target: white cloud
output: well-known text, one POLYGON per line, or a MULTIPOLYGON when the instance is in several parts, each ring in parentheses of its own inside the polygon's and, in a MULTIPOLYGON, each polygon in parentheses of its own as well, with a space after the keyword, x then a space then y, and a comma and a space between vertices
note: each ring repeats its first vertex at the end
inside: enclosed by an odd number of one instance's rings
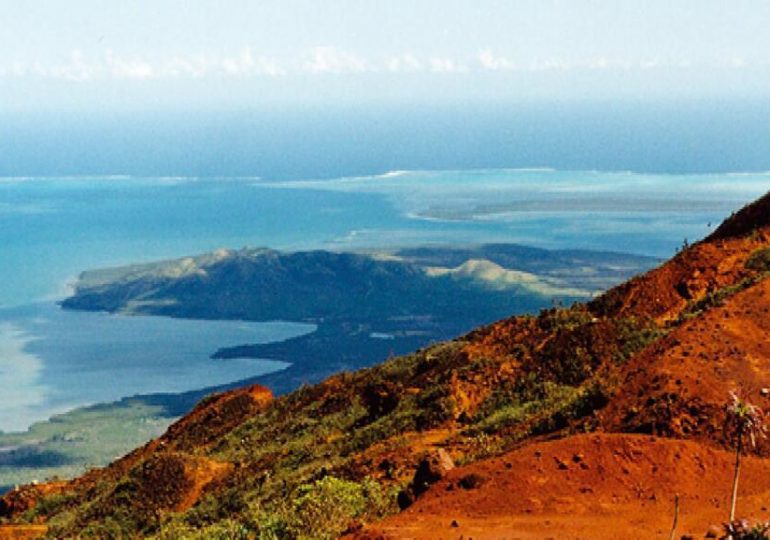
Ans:
MULTIPOLYGON (((628 60, 611 59, 606 57, 596 57, 591 59, 583 66, 576 66, 579 67, 584 67, 593 70, 599 70, 618 69, 627 70, 635 68, 646 69, 650 69, 649 61, 646 60, 635 62, 628 60)), ((656 67, 654 64, 652 67, 656 67)))
POLYGON ((285 69, 274 59, 261 56, 256 58, 254 73, 258 75, 263 75, 273 77, 285 76, 287 73, 285 69))
MULTIPOLYGON (((320 46, 285 55, 278 58, 259 54, 248 47, 229 54, 195 54, 167 56, 163 57, 126 55, 107 50, 87 56, 78 50, 72 51, 61 63, 45 64, 38 62, 13 62, 0 66, 0 79, 43 78, 82 82, 98 80, 128 80, 201 79, 209 77, 233 79, 258 78, 275 78, 308 74, 319 75, 352 75, 366 73, 381 73, 404 74, 414 73, 437 74, 457 74, 491 72, 501 73, 510 72, 572 71, 585 70, 590 71, 672 69, 686 70, 693 67, 689 62, 675 59, 643 58, 622 58, 599 56, 580 59, 555 57, 521 60, 515 63, 508 57, 488 49, 482 49, 470 56, 420 56, 412 52, 368 58, 334 47, 320 46)), ((740 56, 722 58, 714 64, 721 68, 746 69, 753 67, 769 68, 770 64, 760 64, 740 56)))
POLYGON ((463 73, 468 71, 464 65, 457 63, 454 59, 435 57, 429 60, 430 71, 434 73, 463 73))
POLYGON ((402 73, 400 72, 411 73, 418 72, 423 70, 423 62, 418 59, 415 55, 408 53, 387 58, 385 62, 385 66, 388 71, 395 73, 402 73))
POLYGON ((480 52, 478 58, 480 64, 483 69, 493 71, 497 71, 510 70, 515 68, 515 65, 511 61, 504 57, 499 56, 495 56, 491 50, 487 49, 480 52))
POLYGON ((169 78, 176 78, 189 77, 195 79, 205 77, 209 71, 206 58, 202 56, 184 57, 174 56, 165 64, 165 72, 169 78))
POLYGON ((40 73, 47 73, 49 77, 69 80, 78 82, 90 80, 94 78, 98 71, 98 66, 87 63, 84 59, 82 53, 78 50, 74 50, 70 56, 70 60, 66 63, 46 69, 39 65, 36 70, 40 73))
POLYGON ((119 55, 108 49, 99 57, 86 59, 80 51, 73 51, 67 61, 60 64, 44 65, 37 62, 30 64, 15 62, 8 67, 0 66, 0 77, 11 77, 20 78, 31 76, 80 82, 100 79, 139 80, 179 78, 193 78, 197 79, 209 76, 244 77, 252 76, 275 77, 286 75, 286 71, 277 61, 269 57, 256 55, 250 49, 246 48, 236 55, 223 57, 202 55, 176 56, 164 59, 151 59, 140 57, 128 57, 119 55))
POLYGON ((375 70, 366 60, 356 55, 338 49, 333 47, 315 47, 307 53, 308 60, 304 64, 305 71, 318 74, 327 73, 335 74, 350 73, 360 73, 375 70))
POLYGON ((529 66, 531 71, 543 71, 564 70, 571 69, 573 66, 565 61, 557 58, 551 58, 549 59, 538 59, 533 61, 529 66))
POLYGON ((240 54, 234 57, 227 57, 221 60, 221 67, 224 74, 233 76, 244 75, 256 75, 276 77, 286 75, 285 69, 279 65, 276 60, 263 56, 255 56, 250 48, 244 48, 240 54))
POLYGON ((149 63, 145 60, 140 58, 127 59, 115 56, 109 49, 106 54, 105 62, 106 68, 111 76, 120 79, 150 79, 156 77, 156 69, 149 63))

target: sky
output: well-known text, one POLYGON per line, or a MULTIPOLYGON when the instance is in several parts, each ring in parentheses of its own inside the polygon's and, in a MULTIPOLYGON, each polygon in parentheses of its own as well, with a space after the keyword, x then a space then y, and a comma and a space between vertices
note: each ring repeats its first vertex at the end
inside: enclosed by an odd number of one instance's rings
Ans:
POLYGON ((246 108, 379 102, 520 102, 529 100, 686 99, 696 98, 745 99, 770 97, 770 2, 763 0, 386 0, 131 0, 0 0, 0 111, 176 109, 194 108, 246 108))

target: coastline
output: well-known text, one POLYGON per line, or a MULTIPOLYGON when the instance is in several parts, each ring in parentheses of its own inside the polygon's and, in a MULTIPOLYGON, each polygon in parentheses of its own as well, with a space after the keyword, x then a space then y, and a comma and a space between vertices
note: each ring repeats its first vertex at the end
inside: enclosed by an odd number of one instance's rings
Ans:
POLYGON ((7 431, 23 430, 30 424, 26 423, 24 412, 29 409, 33 409, 43 404, 46 390, 45 386, 38 383, 40 374, 43 369, 43 362, 37 355, 29 353, 25 348, 34 338, 12 323, 0 321, 0 386, 3 390, 3 406, 0 410, 0 425, 2 429, 1 433, 7 431))
POLYGON ((250 341, 265 343, 284 340, 314 331, 315 325, 289 322, 247 323, 240 321, 202 321, 143 316, 125 316, 63 310, 54 303, 41 303, 0 310, 0 368, 0 382, 7 391, 0 412, 0 430, 5 433, 22 432, 35 422, 46 421, 55 415, 98 404, 114 402, 127 396, 163 393, 182 393, 229 384, 256 376, 286 369, 290 363, 267 359, 237 359, 225 367, 210 359, 211 354, 220 348, 250 341))

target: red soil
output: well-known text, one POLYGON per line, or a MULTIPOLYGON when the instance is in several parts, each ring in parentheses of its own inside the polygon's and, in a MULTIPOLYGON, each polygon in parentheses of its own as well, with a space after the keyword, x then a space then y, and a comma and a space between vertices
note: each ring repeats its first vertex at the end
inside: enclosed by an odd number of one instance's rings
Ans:
POLYGON ((135 501, 137 509, 146 507, 147 511, 163 510, 184 511, 196 503, 209 486, 224 480, 233 470, 233 464, 217 462, 198 455, 211 443, 230 431, 267 406, 273 400, 269 389, 255 385, 211 396, 200 403, 187 415, 170 427, 165 434, 104 468, 93 470, 70 482, 53 482, 45 484, 25 486, 0 498, 0 516, 10 518, 17 517, 36 505, 41 496, 62 492, 86 493, 100 482, 116 483, 131 472, 139 494, 135 501))
POLYGON ((765 228, 750 237, 706 240, 693 246, 658 268, 616 287, 590 304, 591 309, 600 316, 615 317, 633 316, 639 318, 647 317, 663 322, 676 318, 688 301, 700 299, 710 292, 736 283, 754 273, 744 267, 753 251, 770 243, 770 232, 765 228))
MULTIPOLYGON (((770 195, 732 217, 707 239, 686 250, 665 265, 612 290, 588 306, 597 322, 624 317, 647 318, 672 328, 669 334, 633 357, 616 374, 619 390, 598 415, 600 430, 619 433, 575 436, 549 442, 536 442, 505 455, 454 470, 405 511, 360 534, 358 538, 494 539, 511 538, 539 538, 627 539, 669 538, 676 494, 681 498, 681 512, 676 538, 703 537, 709 525, 727 521, 734 454, 715 447, 724 444, 724 406, 728 390, 736 390, 766 409, 770 382, 770 280, 766 279, 726 299, 724 303, 680 324, 676 323, 685 308, 710 294, 758 275, 745 264, 753 252, 770 244, 770 195), (482 485, 466 490, 469 478, 482 485), (648 434, 660 434, 674 439, 654 438, 648 434)), ((539 336, 533 319, 511 318, 475 332, 466 352, 472 358, 494 357, 507 359, 512 372, 517 368, 516 346, 539 336)), ((745 458, 737 514, 755 519, 770 518, 770 459, 745 458)), ((770 454, 770 445, 765 439, 756 450, 761 456, 770 454)))
MULTIPOLYGON (((579 348, 592 351, 597 363, 591 367, 611 381, 608 399, 586 425, 604 432, 543 442, 534 441, 505 455, 452 470, 405 511, 359 534, 356 538, 497 539, 509 538, 620 539, 669 538, 675 497, 680 496, 681 512, 676 538, 703 537, 709 525, 726 521, 734 455, 724 449, 724 404, 729 390, 742 390, 752 402, 765 406, 770 387, 770 281, 766 278, 682 323, 684 310, 717 291, 761 277, 758 270, 745 267, 755 250, 770 246, 770 194, 729 219, 712 236, 686 250, 661 267, 613 289, 584 308, 565 313, 583 320, 581 333, 562 333, 549 327, 548 318, 515 317, 470 333, 465 348, 446 365, 446 372, 488 358, 491 368, 450 372, 449 391, 459 413, 468 418, 494 389, 544 358, 557 360, 579 348), (619 366, 615 361, 616 321, 627 318, 654 323, 669 333, 619 366)), ((232 480, 234 466, 202 458, 208 448, 270 404, 271 394, 261 387, 250 387, 208 398, 160 437, 106 468, 88 474, 65 486, 32 486, 0 499, 0 515, 14 518, 33 505, 44 490, 73 492, 86 501, 94 486, 130 477, 136 496, 127 510, 151 517, 189 508, 203 495, 232 480)), ((387 460, 399 480, 413 473, 417 454, 432 447, 447 444, 456 457, 463 457, 462 448, 451 448, 452 432, 460 427, 451 423, 441 429, 405 434, 411 444, 407 453, 382 442, 355 457, 359 472, 387 460)), ((738 514, 756 519, 770 519, 770 459, 753 457, 744 459, 738 514)), ((327 397, 343 393, 344 375, 305 390, 326 407, 344 407, 348 404, 327 397)), ((365 395, 374 411, 402 390, 382 380, 365 395)), ((113 492, 107 496, 106 513, 122 499, 113 492)), ((764 441, 756 453, 770 456, 770 442, 764 441)), ((23 534, 22 528, 5 529, 6 534, 23 534)), ((419 394, 419 373, 413 381, 419 394)))
MULTIPOLYGON (((529 445, 498 458, 483 461, 453 470, 407 510, 380 523, 356 538, 475 539, 635 539, 668 538, 672 522, 675 494, 680 496, 680 514, 676 539, 686 534, 701 539, 710 524, 719 524, 727 519, 734 458, 732 453, 694 443, 640 435, 594 434, 529 445), (476 474, 482 483, 478 488, 461 488, 461 480, 476 474)), ((744 457, 738 503, 738 514, 767 518, 770 499, 770 460, 744 457)))
POLYGON ((723 408, 728 390, 740 390, 751 402, 764 406, 770 405, 760 390, 770 386, 770 280, 765 280, 731 297, 720 307, 716 307, 674 329, 668 336, 632 359, 621 372, 621 390, 600 414, 607 431, 648 432, 683 438, 707 439, 722 442, 723 408))

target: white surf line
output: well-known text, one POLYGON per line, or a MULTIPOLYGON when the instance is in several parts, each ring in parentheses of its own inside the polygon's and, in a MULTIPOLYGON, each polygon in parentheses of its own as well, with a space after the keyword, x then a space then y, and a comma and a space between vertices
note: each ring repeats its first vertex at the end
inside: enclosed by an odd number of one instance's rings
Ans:
POLYGON ((38 382, 43 368, 43 364, 40 358, 25 351, 25 347, 33 338, 15 325, 8 323, 0 323, 0 389, 2 389, 2 404, 0 408, 0 430, 5 432, 20 431, 27 428, 34 408, 44 403, 46 388, 38 382))

